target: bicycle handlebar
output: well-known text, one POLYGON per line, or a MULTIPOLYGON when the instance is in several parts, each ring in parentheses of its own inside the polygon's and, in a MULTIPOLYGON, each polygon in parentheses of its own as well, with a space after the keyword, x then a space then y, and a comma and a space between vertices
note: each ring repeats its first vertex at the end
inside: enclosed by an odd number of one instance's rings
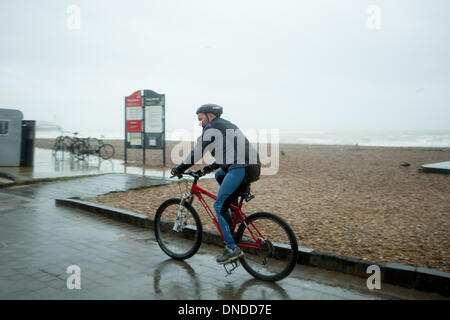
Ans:
POLYGON ((170 178, 179 177, 177 178, 181 179, 183 175, 188 175, 198 179, 199 178, 207 174, 201 169, 197 170, 189 170, 184 172, 177 176, 176 175, 170 176, 170 178))

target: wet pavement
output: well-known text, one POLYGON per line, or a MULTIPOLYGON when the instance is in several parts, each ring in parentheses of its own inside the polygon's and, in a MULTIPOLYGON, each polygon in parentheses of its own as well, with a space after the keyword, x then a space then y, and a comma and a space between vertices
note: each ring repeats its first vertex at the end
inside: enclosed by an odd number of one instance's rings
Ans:
MULTIPOLYGON (((59 151, 55 154, 50 149, 35 148, 34 159, 34 167, 0 167, 0 172, 4 175, 0 175, 0 179, 5 179, 9 176, 18 180, 27 180, 81 176, 102 174, 109 173, 126 173, 165 178, 170 176, 170 170, 159 170, 144 168, 133 167, 124 165, 124 161, 114 159, 104 160, 97 156, 90 156, 81 161, 71 157, 70 153, 59 151)), ((0 180, 0 184, 3 182, 0 180)), ((5 184, 7 181, 3 181, 5 184)))
MULTIPOLYGON (((21 182, 29 182, 52 179, 70 178, 79 177, 92 176, 113 173, 123 173, 163 179, 167 179, 171 176, 170 169, 158 169, 134 167, 130 164, 124 166, 124 161, 115 159, 104 160, 99 157, 90 155, 83 160, 78 160, 71 156, 70 153, 58 151, 55 155, 50 149, 35 148, 34 163, 34 167, 0 167, 0 187, 19 181, 21 182)), ((214 172, 204 176, 202 179, 214 178, 214 172)), ((185 177, 187 180, 191 177, 185 177)))
POLYGON ((0 299, 216 299, 251 299, 255 300, 266 299, 444 299, 439 295, 383 284, 380 290, 368 290, 365 279, 298 264, 290 276, 276 283, 269 283, 253 279, 241 266, 230 276, 226 277, 223 267, 215 263, 215 258, 223 249, 203 244, 200 251, 191 258, 183 262, 172 260, 161 251, 155 240, 153 231, 136 227, 77 209, 56 206, 54 198, 85 197, 142 186, 168 182, 160 178, 116 173, 61 182, 11 188, 0 190, 0 299), (68 289, 72 274, 67 272, 69 266, 78 265, 80 272, 80 289, 68 289))
POLYGON ((64 198, 83 198, 92 197, 111 192, 119 192, 146 187, 162 185, 171 183, 170 179, 165 179, 156 177, 128 174, 113 173, 99 176, 87 177, 65 181, 58 181, 51 183, 34 184, 26 187, 14 187, 3 190, 9 194, 15 194, 22 197, 32 199, 39 201, 45 201, 49 199, 64 198))

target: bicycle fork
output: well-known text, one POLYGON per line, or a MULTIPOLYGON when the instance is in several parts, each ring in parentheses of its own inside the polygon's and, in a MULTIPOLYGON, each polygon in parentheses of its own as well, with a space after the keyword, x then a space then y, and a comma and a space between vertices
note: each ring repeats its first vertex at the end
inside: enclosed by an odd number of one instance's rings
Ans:
POLYGON ((182 231, 183 229, 187 224, 187 220, 189 215, 189 211, 186 209, 185 205, 186 201, 190 204, 192 204, 193 199, 193 195, 189 193, 185 193, 180 203, 177 215, 176 220, 172 229, 173 231, 178 232, 182 231), (183 211, 185 211, 184 215, 183 211))

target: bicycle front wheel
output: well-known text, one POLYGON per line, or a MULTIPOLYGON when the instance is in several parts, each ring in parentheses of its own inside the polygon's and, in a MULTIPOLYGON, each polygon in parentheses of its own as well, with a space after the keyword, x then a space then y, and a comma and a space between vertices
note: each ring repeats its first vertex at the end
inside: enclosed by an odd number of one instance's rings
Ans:
POLYGON ((168 255, 173 258, 182 260, 189 258, 197 252, 201 244, 202 238, 202 227, 200 218, 197 212, 190 204, 186 202, 181 206, 181 198, 172 198, 161 204, 155 215, 154 226, 155 236, 158 243, 162 250, 168 255))
POLYGON ((115 151, 114 147, 110 144, 104 144, 100 146, 99 150, 99 154, 102 159, 106 160, 111 158, 112 157, 113 157, 115 151))
POLYGON ((287 222, 278 216, 267 212, 258 212, 247 217, 244 223, 239 226, 236 236, 236 243, 243 251, 245 255, 240 260, 244 268, 253 276, 258 279, 266 281, 278 281, 288 276, 292 271, 296 265, 298 254, 298 246, 295 234, 287 222))

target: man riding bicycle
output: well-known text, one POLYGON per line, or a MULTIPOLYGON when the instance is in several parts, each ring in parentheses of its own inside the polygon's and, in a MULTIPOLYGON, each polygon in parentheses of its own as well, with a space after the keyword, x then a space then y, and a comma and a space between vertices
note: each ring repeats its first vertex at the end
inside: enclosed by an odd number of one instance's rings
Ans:
POLYGON ((228 211, 231 203, 236 204, 239 189, 242 185, 250 183, 259 179, 261 165, 258 153, 236 125, 222 118, 223 108, 215 104, 206 104, 199 107, 196 112, 198 116, 199 123, 203 128, 202 133, 190 155, 177 167, 171 170, 172 175, 180 177, 182 173, 202 158, 204 154, 209 151, 216 161, 210 165, 204 167, 203 170, 208 173, 220 168, 215 177, 220 186, 214 206, 225 241, 226 248, 223 254, 215 260, 220 264, 226 264, 236 260, 243 256, 243 252, 235 244, 231 232, 232 219, 228 211))

